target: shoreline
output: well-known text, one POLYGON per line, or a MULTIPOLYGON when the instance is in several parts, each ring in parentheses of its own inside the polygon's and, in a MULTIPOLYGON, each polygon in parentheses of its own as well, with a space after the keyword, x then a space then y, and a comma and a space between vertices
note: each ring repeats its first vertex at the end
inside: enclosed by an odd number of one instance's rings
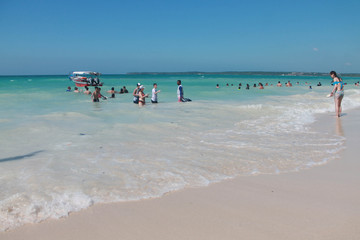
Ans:
POLYGON ((360 165, 356 159, 357 138, 360 132, 357 127, 360 117, 360 108, 345 113, 342 118, 338 119, 331 113, 322 114, 311 127, 346 137, 345 148, 340 154, 340 159, 331 161, 326 164, 297 172, 284 173, 277 175, 262 175, 238 177, 234 179, 212 184, 206 187, 196 188, 189 188, 167 194, 160 198, 129 202, 105 204, 97 204, 85 210, 71 214, 66 218, 46 221, 36 224, 28 224, 10 231, 0 233, 0 238, 5 240, 24 239, 114 239, 237 239, 241 238, 246 239, 358 239, 360 235, 360 207, 358 203, 360 199, 358 188, 360 177, 357 171, 360 165))

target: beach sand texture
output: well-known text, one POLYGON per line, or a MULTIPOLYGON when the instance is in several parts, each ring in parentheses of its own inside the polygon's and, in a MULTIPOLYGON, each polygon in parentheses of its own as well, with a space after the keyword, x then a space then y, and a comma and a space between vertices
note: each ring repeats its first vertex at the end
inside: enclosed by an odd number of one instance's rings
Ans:
POLYGON ((157 199, 111 204, 98 204, 86 210, 72 214, 67 218, 56 220, 49 220, 39 224, 28 224, 12 231, 0 233, 0 240, 16 240, 21 239, 34 240, 45 239, 62 240, 75 239, 79 240, 106 239, 261 239, 327 239, 360 239, 360 195, 359 186, 360 180, 357 141, 360 135, 358 124, 360 120, 360 110, 357 109, 347 113, 340 119, 335 118, 333 113, 324 114, 313 126, 346 137, 345 149, 341 154, 341 158, 320 166, 298 172, 273 175, 246 176, 200 188, 193 188, 171 193, 157 199))

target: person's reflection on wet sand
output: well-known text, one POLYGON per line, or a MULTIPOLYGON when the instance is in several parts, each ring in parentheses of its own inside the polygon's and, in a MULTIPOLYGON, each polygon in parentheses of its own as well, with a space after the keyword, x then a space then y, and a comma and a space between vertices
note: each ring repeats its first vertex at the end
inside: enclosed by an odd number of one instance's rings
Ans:
POLYGON ((344 136, 344 133, 342 125, 341 118, 337 118, 336 121, 336 134, 340 136, 344 136))

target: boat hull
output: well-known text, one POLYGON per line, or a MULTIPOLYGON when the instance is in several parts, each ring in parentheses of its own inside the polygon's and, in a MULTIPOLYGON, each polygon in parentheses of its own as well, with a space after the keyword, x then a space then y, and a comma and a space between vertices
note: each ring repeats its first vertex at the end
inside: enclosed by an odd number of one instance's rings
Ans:
POLYGON ((102 86, 103 84, 104 83, 94 84, 89 84, 88 82, 84 82, 74 81, 75 85, 78 87, 93 86, 102 86))
POLYGON ((102 86, 103 84, 102 82, 96 83, 97 82, 92 82, 86 78, 85 77, 77 78, 71 78, 70 76, 70 80, 74 82, 77 87, 94 86, 102 86))

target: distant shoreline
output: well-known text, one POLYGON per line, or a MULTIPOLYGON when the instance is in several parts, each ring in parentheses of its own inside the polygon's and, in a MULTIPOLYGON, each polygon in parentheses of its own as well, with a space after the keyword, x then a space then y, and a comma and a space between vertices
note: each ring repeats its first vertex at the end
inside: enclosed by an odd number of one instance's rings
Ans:
MULTIPOLYGON (((191 71, 187 72, 140 72, 118 73, 108 73, 102 74, 103 76, 114 75, 171 75, 237 75, 241 76, 242 75, 254 75, 265 76, 269 75, 278 76, 328 76, 329 73, 313 72, 278 72, 256 71, 235 71, 213 72, 191 71)), ((22 75, 0 75, 0 77, 13 77, 34 76, 67 76, 67 74, 24 74, 22 75)), ((346 77, 360 77, 360 73, 340 73, 341 76, 346 77)))
MULTIPOLYGON (((127 75, 266 75, 287 76, 328 76, 329 74, 330 73, 310 72, 275 72, 253 71, 236 71, 214 72, 207 72, 193 71, 191 72, 131 72, 124 74, 127 75)), ((360 73, 343 73, 345 74, 341 74, 341 76, 354 77, 360 77, 360 73)), ((106 75, 112 75, 110 74, 103 74, 106 75)))

